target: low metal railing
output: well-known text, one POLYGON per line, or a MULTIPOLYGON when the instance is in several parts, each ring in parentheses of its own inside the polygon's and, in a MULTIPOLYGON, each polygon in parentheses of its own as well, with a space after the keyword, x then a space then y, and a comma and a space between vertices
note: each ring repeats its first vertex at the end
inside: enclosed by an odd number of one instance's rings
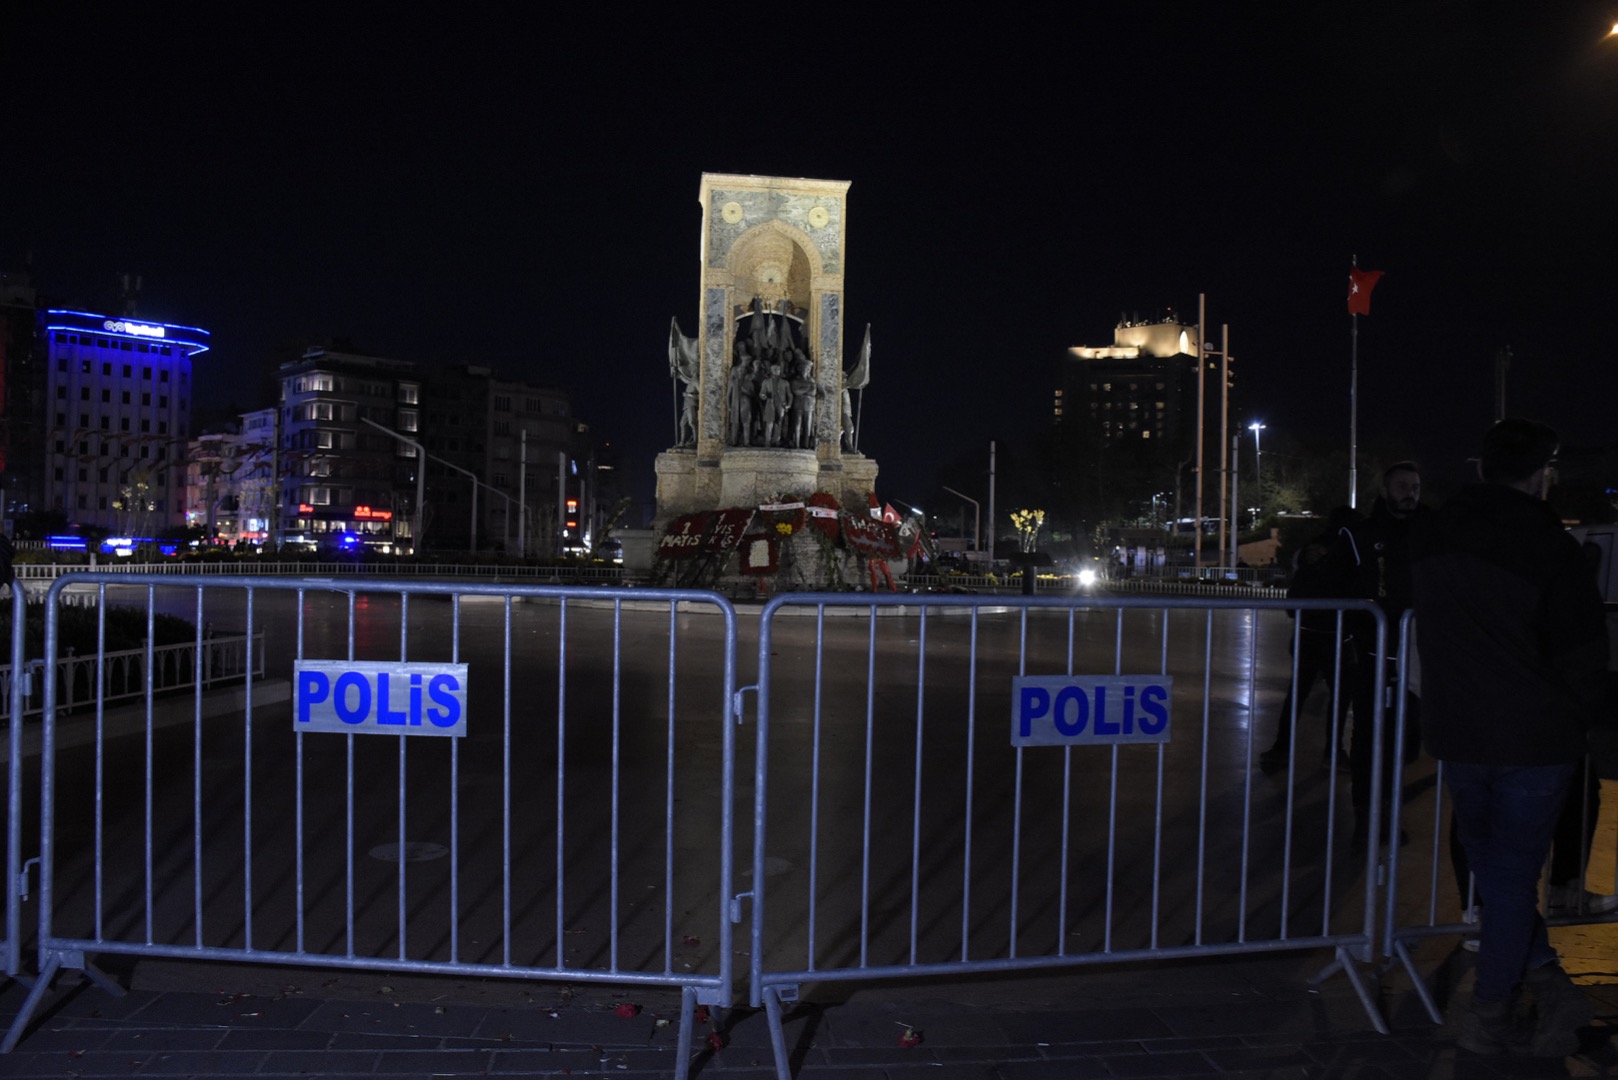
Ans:
MULTIPOLYGON (((247 635, 224 635, 203 639, 200 665, 196 642, 76 655, 69 652, 54 664, 59 707, 70 712, 78 705, 99 701, 108 704, 137 699, 146 693, 149 672, 154 692, 161 693, 196 688, 199 677, 204 690, 222 681, 247 677, 250 658, 254 677, 264 677, 264 633, 256 633, 250 645, 247 635)), ((43 683, 39 676, 45 662, 37 659, 24 665, 34 681, 23 686, 23 717, 39 716, 44 708, 43 683)), ((12 687, 16 675, 12 664, 0 665, 0 720, 11 717, 12 687)))

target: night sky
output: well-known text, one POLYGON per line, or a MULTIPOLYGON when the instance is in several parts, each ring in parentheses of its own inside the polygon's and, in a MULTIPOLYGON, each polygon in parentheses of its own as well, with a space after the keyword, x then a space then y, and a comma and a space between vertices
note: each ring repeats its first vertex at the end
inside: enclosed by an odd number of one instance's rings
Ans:
POLYGON ((122 271, 144 276, 139 315, 211 329, 215 348, 197 361, 200 403, 256 407, 266 359, 308 342, 345 337, 362 351, 432 364, 471 362, 573 391, 578 414, 651 486, 651 457, 675 438, 665 339, 671 315, 695 332, 702 171, 848 179, 847 348, 873 323, 872 382, 863 402, 862 448, 881 463, 880 493, 917 503, 934 495, 941 468, 995 439, 1013 448, 1048 421, 1053 365, 1069 345, 1107 345, 1119 316, 1194 315, 1206 292, 1211 343, 1228 322, 1238 378, 1237 416, 1265 420, 1268 440, 1348 446, 1349 258, 1385 273, 1360 332, 1362 443, 1409 447, 1437 482, 1458 477, 1492 411, 1492 355, 1510 344, 1509 409, 1556 424, 1569 444, 1613 446, 1618 134, 1618 3, 1424 2, 1399 4, 1131 4, 1061 16, 1018 7, 1014 26, 950 20, 925 7, 910 21, 862 24, 818 6, 691 7, 684 25, 643 23, 619 7, 548 7, 526 22, 471 4, 406 15, 398 5, 148 8, 8 4, 0 19, 5 145, 0 268, 30 268, 51 304, 110 310, 122 271))

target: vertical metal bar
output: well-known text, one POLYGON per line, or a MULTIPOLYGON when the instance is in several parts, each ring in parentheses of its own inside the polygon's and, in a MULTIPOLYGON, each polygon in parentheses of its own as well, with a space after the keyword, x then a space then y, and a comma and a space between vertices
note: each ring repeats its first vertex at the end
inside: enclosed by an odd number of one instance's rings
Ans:
MULTIPOLYGON (((1338 727, 1342 713, 1343 673, 1346 642, 1344 632, 1346 623, 1344 610, 1339 606, 1335 612, 1333 644, 1334 649, 1332 711, 1330 720, 1332 734, 1331 765, 1328 778, 1326 816, 1326 850, 1329 855, 1335 855, 1335 822, 1339 780, 1337 765, 1341 753, 1342 731, 1338 727)), ((1334 895, 1335 859, 1328 856, 1324 863, 1321 933, 1328 933, 1332 920, 1332 899, 1334 895)))
MULTIPOLYGON (((407 957, 407 910, 406 901, 407 869, 407 807, 409 803, 407 761, 408 735, 396 735, 398 762, 398 788, 396 869, 397 879, 396 889, 398 956, 401 961, 407 957)), ((409 592, 401 592, 399 596, 400 610, 400 663, 408 661, 408 624, 409 592)))
MULTIPOLYGON (((245 813, 243 851, 244 879, 244 938, 246 950, 252 950, 254 941, 253 876, 254 846, 253 841, 253 722, 251 665, 249 662, 244 705, 244 799, 245 813)), ((254 606, 254 590, 248 589, 245 598, 245 607, 247 646, 251 651, 254 606)), ((202 612, 202 587, 198 587, 198 617, 200 625, 202 612)))
POLYGON ((502 657, 503 685, 502 718, 502 876, 501 886, 502 920, 502 963, 508 967, 512 964, 512 914, 513 840, 512 763, 513 741, 512 690, 512 631, 513 599, 509 594, 504 598, 502 657))
POLYGON ((664 974, 673 972, 673 936, 675 803, 676 717, 676 687, 678 624, 678 600, 669 600, 666 717, 665 742, 665 789, 664 820, 665 824, 663 910, 664 974))
POLYGON ((556 773, 556 868, 555 877, 556 899, 555 905, 556 967, 563 969, 566 965, 564 944, 565 938, 564 913, 565 879, 565 784, 566 718, 566 669, 568 600, 564 595, 559 604, 556 773))
MULTIPOLYGON (((1243 780, 1243 799, 1238 909, 1238 941, 1245 943, 1247 930, 1248 899, 1251 864, 1251 838, 1254 770, 1245 767, 1242 772, 1243 780)), ((1245 763, 1253 761, 1253 721, 1257 714, 1256 677, 1257 656, 1259 645, 1258 612, 1250 608, 1244 611, 1248 640, 1246 693, 1248 713, 1246 728, 1246 745, 1243 759, 1245 763)), ((1292 799, 1292 770, 1289 770, 1284 794, 1286 819, 1290 823, 1292 799)), ((1283 917, 1284 921, 1286 890, 1285 869, 1283 864, 1283 917)))
MULTIPOLYGON (((202 591, 199 586, 195 591, 193 638, 194 645, 193 656, 193 786, 192 808, 193 846, 192 859, 194 944, 200 948, 204 943, 202 884, 203 789, 202 746, 202 680, 204 616, 202 591)), ((250 920, 251 904, 247 903, 247 913, 250 920)), ((244 844, 244 853, 250 849, 244 844)))
MULTIPOLYGON (((307 866, 305 806, 304 734, 301 729, 295 729, 293 737, 294 753, 295 880, 295 914, 297 951, 306 951, 307 912, 306 908, 307 866)), ((301 586, 295 592, 295 661, 305 657, 305 632, 307 593, 301 586)))
MULTIPOLYGON (((1023 795, 1024 748, 1019 746, 1014 749, 1014 776, 1011 867, 1009 918, 1009 957, 1017 957, 1021 867, 1020 863, 1023 795)), ((1019 614, 1018 676, 1027 676, 1028 648, 1028 607, 1021 606, 1019 614)))
MULTIPOLYGON (((1114 920, 1116 897, 1117 845, 1119 780, 1121 760, 1119 747, 1115 744, 1110 749, 1110 769, 1104 915, 1103 952, 1111 953, 1113 946, 1114 920)), ((1123 608, 1116 611, 1113 674, 1123 675, 1123 608)))
MULTIPOLYGON (((1167 745, 1159 743, 1158 750, 1156 792, 1156 811, 1154 824, 1153 881, 1151 927, 1151 945, 1154 949, 1159 945, 1162 887, 1162 868, 1165 815, 1164 801, 1167 745)), ((1158 672, 1166 677, 1169 673, 1168 662, 1169 627, 1166 614, 1161 623, 1160 651, 1158 672)))
MULTIPOLYGON (((43 678, 41 763, 40 780, 40 883, 38 909, 38 937, 41 947, 52 937, 52 914, 54 909, 55 831, 55 762, 58 685, 56 670, 60 646, 59 591, 53 590, 46 598, 43 678)), ((98 794, 95 803, 97 838, 97 861, 95 885, 95 922, 99 936, 102 889, 99 862, 100 824, 102 804, 98 794)), ((96 735, 96 792, 102 792, 102 733, 98 716, 96 735)), ((41 969, 46 967, 41 957, 41 969)))
POLYGON ((618 971, 618 959, 620 896, 622 731, 622 603, 615 599, 613 607, 612 644, 610 826, 610 872, 609 891, 610 913, 609 938, 609 966, 612 971, 618 971))
POLYGON ((1383 758, 1385 739, 1386 662, 1388 631, 1385 613, 1377 606, 1372 612, 1376 624, 1375 657, 1376 670, 1373 682, 1375 697, 1372 713, 1373 724, 1370 810, 1364 870, 1363 923, 1364 944, 1361 958, 1363 962, 1371 963, 1375 936, 1378 850, 1383 839, 1382 805, 1384 798, 1383 758))
POLYGON ((1203 944, 1209 790, 1208 783, 1208 771, 1210 751, 1212 690, 1211 685, 1213 628, 1212 609, 1207 609, 1204 619, 1204 652, 1203 665, 1201 747, 1199 786, 1196 893, 1194 943, 1198 945, 1203 944))
MULTIPOLYGON (((750 928, 749 1003, 756 1008, 774 996, 763 991, 764 964, 764 930, 767 917, 765 866, 767 850, 767 804, 771 676, 770 651, 772 643, 774 612, 779 603, 778 598, 767 604, 759 619, 757 669, 757 715, 755 739, 752 871, 753 915, 750 928)), ((807 968, 814 969, 814 910, 812 900, 815 892, 814 835, 816 812, 811 810, 811 837, 810 906, 807 968)), ((816 762, 813 767, 818 777, 818 696, 814 725, 816 762)), ((817 632, 817 677, 823 635, 817 632)), ((817 626, 823 628, 824 608, 822 603, 818 608, 817 626)), ((776 1041, 778 1028, 772 1027, 772 1042, 776 1041)), ((730 898, 722 893, 721 902, 730 898)))
MULTIPOLYGON (((345 927, 346 954, 349 959, 355 958, 355 904, 356 900, 355 879, 355 766, 356 736, 350 732, 344 736, 346 746, 345 821, 345 842, 346 846, 345 927)), ((347 659, 355 660, 356 616, 356 593, 350 589, 347 593, 347 659)))
POLYGON ((911 864, 910 961, 913 965, 917 962, 917 932, 919 917, 921 831, 927 642, 927 624, 928 608, 920 608, 917 662, 917 691, 914 748, 911 864))
MULTIPOLYGON (((1062 804, 1060 834, 1057 955, 1067 955, 1068 894, 1071 868, 1070 864, 1073 760, 1072 746, 1064 746, 1062 765, 1062 804)), ((1069 607, 1067 611, 1067 634, 1065 672, 1070 676, 1075 675, 1077 607, 1069 607)))
POLYGON ((969 634, 967 732, 967 755, 965 775, 964 806, 965 836, 963 864, 961 934, 961 961, 966 962, 969 958, 969 942, 972 899, 973 837, 975 828, 974 801, 976 695, 978 662, 977 651, 980 609, 974 605, 971 610, 969 634))
MULTIPOLYGON (((460 962, 460 927, 462 915, 460 900, 460 812, 459 800, 460 790, 459 761, 460 739, 449 739, 451 771, 449 788, 450 814, 450 941, 449 955, 452 962, 460 962)), ((460 663, 462 595, 458 591, 452 598, 451 663, 460 663)))
MULTIPOLYGON (((807 969, 814 970, 816 966, 816 933, 818 925, 819 871, 818 867, 822 761, 822 732, 824 692, 825 631, 826 605, 821 603, 816 606, 815 680, 813 698, 811 769, 810 853, 807 969)), ((768 653, 761 652, 761 663, 766 673, 769 669, 768 653)), ((761 685, 760 703, 763 707, 765 688, 761 685)), ((760 875, 755 875, 755 890, 760 883, 760 875)))
MULTIPOLYGON (((1299 715, 1303 699, 1311 688, 1300 685, 1299 672, 1303 647, 1301 635, 1305 613, 1300 608, 1289 612, 1293 620, 1290 645, 1289 716, 1280 719, 1288 728, 1288 766, 1283 792, 1285 802, 1282 857, 1282 896, 1280 922, 1280 938, 1288 938, 1290 918, 1290 891, 1297 788, 1296 779, 1299 715)), ((1249 690, 1250 716, 1257 716, 1257 701, 1253 691, 1249 690)), ((1328 731, 1332 728, 1334 714, 1330 712, 1336 703, 1328 701, 1328 731)), ((1255 611, 1255 658, 1257 652, 1255 611)), ((1255 680, 1250 677, 1250 688, 1255 680)))
POLYGON ((21 865, 22 781, 22 733, 26 705, 23 690, 26 667, 26 593, 20 577, 15 577, 10 587, 12 599, 12 639, 10 643, 11 680, 8 689, 9 697, 7 781, 6 898, 6 934, 5 973, 14 979, 20 971, 21 913, 20 883, 21 865))
POLYGON ((872 823, 873 746, 874 738, 874 703, 875 693, 877 604, 872 604, 868 611, 868 635, 866 685, 866 703, 864 760, 860 921, 860 966, 864 967, 869 965, 870 874, 872 823))

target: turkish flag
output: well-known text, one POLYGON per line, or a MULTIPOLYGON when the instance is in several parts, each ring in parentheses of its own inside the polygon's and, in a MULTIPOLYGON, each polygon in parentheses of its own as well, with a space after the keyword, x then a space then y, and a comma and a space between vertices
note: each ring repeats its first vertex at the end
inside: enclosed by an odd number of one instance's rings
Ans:
POLYGON ((1371 292, 1384 272, 1380 271, 1361 270, 1356 267, 1351 269, 1347 303, 1349 314, 1369 315, 1371 292))

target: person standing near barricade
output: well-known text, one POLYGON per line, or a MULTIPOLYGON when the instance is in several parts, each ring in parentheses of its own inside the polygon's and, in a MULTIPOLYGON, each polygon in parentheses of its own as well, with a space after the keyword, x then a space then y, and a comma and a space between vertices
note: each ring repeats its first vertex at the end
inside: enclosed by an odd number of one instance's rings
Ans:
MULTIPOLYGON (((1382 490, 1366 520, 1341 530, 1329 556, 1329 572, 1336 576, 1332 596, 1373 600, 1386 616, 1387 636, 1385 655, 1378 656, 1375 623, 1366 618, 1355 620, 1352 644, 1355 656, 1350 747, 1351 797, 1356 816, 1352 844, 1360 849, 1368 842, 1373 765, 1375 701, 1379 675, 1383 686, 1385 725, 1383 760, 1384 782, 1391 785, 1394 754, 1400 620, 1411 605, 1410 533, 1413 523, 1426 513, 1421 504, 1421 478, 1417 464, 1403 460, 1388 467, 1382 475, 1382 490)), ((1404 757, 1408 764, 1419 750, 1418 699, 1407 694, 1404 757)), ((1397 793, 1389 791, 1383 812, 1384 825, 1392 819, 1386 808, 1397 804, 1397 793)))
POLYGON ((1553 429, 1533 421, 1511 418, 1493 425, 1484 438, 1479 470, 1483 482, 1464 487, 1439 511, 1417 523, 1412 540, 1414 601, 1421 658, 1425 747, 1443 763, 1458 830, 1485 906, 1472 1006, 1465 1018, 1459 1045, 1478 1054, 1525 1048, 1516 1024, 1515 1003, 1520 986, 1531 992, 1538 1017, 1527 1049, 1539 1056, 1565 1056, 1579 1049, 1577 1029, 1591 1021, 1591 1004, 1560 966, 1537 907, 1538 882, 1569 787, 1587 748, 1586 727, 1597 718, 1604 690, 1607 643, 1602 602, 1578 546, 1540 495, 1559 442, 1553 429))
MULTIPOLYGON (((1327 738, 1322 751, 1322 763, 1329 767, 1348 711, 1353 683, 1354 655, 1347 646, 1352 632, 1346 622, 1340 629, 1338 612, 1327 610, 1287 612, 1298 619, 1297 635, 1289 643, 1289 653, 1296 649, 1296 680, 1291 684, 1279 710, 1274 741, 1258 758, 1264 768, 1285 768, 1292 758, 1293 710, 1295 702, 1300 712, 1316 681, 1323 680, 1327 690, 1327 738)), ((1354 510, 1343 505, 1330 513, 1326 530, 1303 545, 1295 556, 1293 575, 1287 591, 1288 599, 1315 599, 1335 597, 1327 556, 1340 531, 1363 520, 1354 510)), ((1340 766, 1347 766, 1348 754, 1344 751, 1339 758, 1340 766)))

